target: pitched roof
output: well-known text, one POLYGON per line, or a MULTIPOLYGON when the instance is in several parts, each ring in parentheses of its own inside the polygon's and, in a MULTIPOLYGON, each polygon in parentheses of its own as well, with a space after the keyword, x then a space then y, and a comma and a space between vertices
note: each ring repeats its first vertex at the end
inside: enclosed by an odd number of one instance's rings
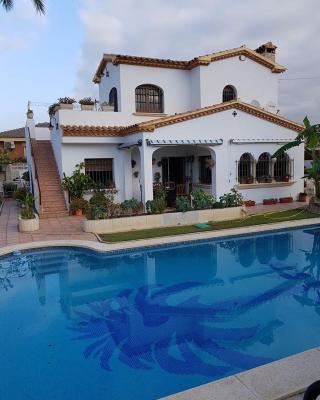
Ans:
POLYGON ((104 54, 92 81, 99 84, 102 75, 107 63, 112 63, 115 65, 124 64, 144 66, 150 67, 167 68, 189 70, 201 65, 207 66, 212 62, 236 56, 245 56, 268 68, 270 68, 273 73, 285 72, 286 68, 279 64, 253 50, 249 49, 244 45, 236 48, 196 57, 191 60, 185 61, 180 60, 162 59, 126 55, 104 54))
POLYGON ((15 129, 6 131, 0 132, 0 139, 3 138, 24 138, 25 136, 25 128, 19 128, 15 129))
POLYGON ((99 136, 112 137, 116 136, 121 137, 140 132, 152 132, 156 129, 166 126, 213 114, 232 109, 236 109, 252 115, 256 117, 270 122, 294 131, 299 132, 304 129, 303 125, 273 113, 264 110, 249 104, 237 100, 217 104, 194 110, 176 114, 127 126, 115 126, 111 127, 103 126, 62 126, 64 136, 99 136))

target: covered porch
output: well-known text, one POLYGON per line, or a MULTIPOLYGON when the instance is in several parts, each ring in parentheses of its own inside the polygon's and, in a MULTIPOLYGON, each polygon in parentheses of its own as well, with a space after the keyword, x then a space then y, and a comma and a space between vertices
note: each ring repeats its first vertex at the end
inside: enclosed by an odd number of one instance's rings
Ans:
POLYGON ((168 207, 175 207, 176 198, 180 196, 188 196, 193 191, 201 189, 215 196, 218 196, 217 189, 217 148, 223 143, 222 139, 202 140, 141 140, 138 146, 131 147, 132 186, 132 191, 133 197, 139 199, 144 203, 149 200, 153 200, 154 188, 160 184, 166 189, 167 195, 167 203, 168 207))

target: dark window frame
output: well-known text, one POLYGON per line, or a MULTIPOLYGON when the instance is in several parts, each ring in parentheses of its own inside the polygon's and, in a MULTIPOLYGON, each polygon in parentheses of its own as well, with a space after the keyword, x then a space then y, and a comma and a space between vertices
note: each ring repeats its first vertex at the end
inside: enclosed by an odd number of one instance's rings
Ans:
POLYGON ((237 98, 237 92, 234 86, 230 85, 226 85, 223 90, 222 97, 222 102, 226 102, 230 101, 238 99, 237 98))
POLYGON ((149 84, 143 84, 136 87, 135 92, 135 106, 136 112, 147 113, 163 113, 164 111, 163 90, 159 87, 155 85, 149 84))
POLYGON ((84 161, 85 167, 85 171, 86 175, 90 176, 93 181, 100 187, 104 189, 109 189, 114 188, 114 158, 85 158, 84 161))
POLYGON ((253 167, 254 159, 251 153, 246 152, 242 154, 238 162, 238 181, 240 184, 244 184, 253 183, 253 167))
POLYGON ((114 106, 114 112, 118 112, 118 103, 117 88, 114 87, 110 90, 109 95, 109 105, 114 106))

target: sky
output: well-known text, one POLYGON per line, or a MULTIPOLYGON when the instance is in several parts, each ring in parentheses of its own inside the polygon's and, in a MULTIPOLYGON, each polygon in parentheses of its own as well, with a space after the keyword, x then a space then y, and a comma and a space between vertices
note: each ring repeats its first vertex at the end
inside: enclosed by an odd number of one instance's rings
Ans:
POLYGON ((280 114, 300 122, 307 114, 314 123, 320 123, 320 0, 122 0, 46 0, 46 13, 43 17, 36 13, 30 0, 16 0, 14 10, 7 12, 0 8, 0 87, 2 95, 0 99, 0 131, 24 126, 27 103, 31 101, 37 122, 47 121, 47 105, 54 102, 59 97, 70 96, 79 99, 85 96, 97 97, 97 85, 92 84, 92 78, 103 53, 129 54, 162 58, 189 59, 199 55, 236 47, 244 44, 253 49, 270 40, 277 45, 277 61, 288 68, 288 72, 279 75, 279 103, 280 114))

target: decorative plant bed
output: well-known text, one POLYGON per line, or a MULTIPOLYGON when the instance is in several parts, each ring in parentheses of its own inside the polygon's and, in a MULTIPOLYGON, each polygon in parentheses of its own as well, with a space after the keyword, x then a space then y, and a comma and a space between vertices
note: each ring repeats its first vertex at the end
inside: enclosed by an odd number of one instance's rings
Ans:
POLYGON ((293 202, 293 198, 291 197, 282 197, 284 198, 280 198, 279 201, 281 203, 291 203, 293 202))
POLYGON ((35 231, 39 229, 39 219, 38 215, 35 214, 35 218, 29 219, 24 219, 19 215, 18 221, 19 231, 22 232, 31 232, 35 231))
POLYGON ((89 220, 85 219, 82 223, 82 228, 84 232, 99 233, 103 233, 122 232, 140 229, 148 229, 175 226, 191 225, 211 221, 216 222, 220 221, 235 220, 243 218, 244 214, 244 209, 241 205, 240 207, 232 207, 221 209, 212 209, 183 212, 178 212, 159 214, 148 214, 136 216, 96 220, 89 220))
POLYGON ((244 203, 243 203, 246 207, 250 207, 255 206, 256 202, 252 200, 246 200, 248 201, 244 201, 244 203))
POLYGON ((276 204, 278 200, 274 198, 269 198, 271 199, 264 199, 263 202, 264 205, 272 205, 276 204))

